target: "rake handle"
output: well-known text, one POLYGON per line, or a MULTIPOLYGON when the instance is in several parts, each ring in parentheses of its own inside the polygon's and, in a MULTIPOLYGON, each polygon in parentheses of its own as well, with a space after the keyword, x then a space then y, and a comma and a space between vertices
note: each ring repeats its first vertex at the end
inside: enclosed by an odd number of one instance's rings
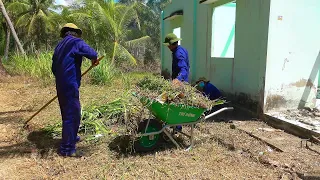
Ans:
MULTIPOLYGON (((27 123, 30 121, 38 114, 50 104, 55 100, 57 99, 57 95, 48 102, 41 108, 35 113, 26 121, 25 120, 24 127, 26 127, 27 123)), ((97 65, 92 65, 83 73, 82 73, 81 77, 87 74, 90 70, 96 66, 97 65)), ((104 58, 104 56, 102 56, 97 60, 98 62, 104 58)))

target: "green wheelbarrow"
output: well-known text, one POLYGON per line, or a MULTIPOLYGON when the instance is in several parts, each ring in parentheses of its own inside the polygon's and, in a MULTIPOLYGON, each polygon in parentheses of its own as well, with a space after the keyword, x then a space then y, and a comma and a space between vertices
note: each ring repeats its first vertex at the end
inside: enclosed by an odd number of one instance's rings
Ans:
POLYGON ((233 110, 233 107, 228 107, 222 108, 206 116, 204 114, 208 109, 181 105, 169 104, 151 100, 144 97, 140 97, 140 101, 147 107, 150 112, 155 118, 153 119, 147 119, 140 122, 138 126, 138 133, 135 138, 134 144, 134 148, 136 152, 146 152, 151 151, 157 148, 162 140, 170 141, 175 144, 178 148, 182 148, 178 143, 174 137, 176 132, 182 134, 190 139, 190 145, 185 149, 188 150, 192 149, 194 142, 194 128, 196 124, 202 121, 210 118, 224 111, 233 110), (191 132, 187 133, 180 131, 175 131, 175 127, 179 125, 183 126, 187 125, 191 126, 191 132))

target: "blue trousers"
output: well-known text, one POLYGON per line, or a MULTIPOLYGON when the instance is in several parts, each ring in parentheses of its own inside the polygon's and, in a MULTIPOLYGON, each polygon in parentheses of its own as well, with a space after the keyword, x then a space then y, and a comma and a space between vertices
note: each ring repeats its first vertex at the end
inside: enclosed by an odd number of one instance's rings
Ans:
POLYGON ((62 139, 59 150, 60 154, 65 155, 70 155, 76 151, 76 143, 79 139, 77 135, 79 128, 81 116, 81 108, 79 98, 79 90, 77 86, 70 86, 61 88, 60 89, 58 84, 57 87, 57 91, 60 108, 61 113, 62 117, 62 139))

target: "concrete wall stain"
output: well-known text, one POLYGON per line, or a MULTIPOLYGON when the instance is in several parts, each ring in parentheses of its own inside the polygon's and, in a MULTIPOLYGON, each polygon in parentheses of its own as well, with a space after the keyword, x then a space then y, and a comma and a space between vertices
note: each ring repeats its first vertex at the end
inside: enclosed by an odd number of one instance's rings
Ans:
POLYGON ((286 103, 286 101, 284 97, 279 95, 278 95, 274 94, 276 95, 271 95, 267 96, 265 108, 267 112, 268 111, 275 108, 279 108, 285 105, 286 103))
POLYGON ((300 79, 299 81, 289 84, 296 87, 304 87, 315 88, 314 84, 313 83, 310 79, 306 80, 307 79, 300 79))

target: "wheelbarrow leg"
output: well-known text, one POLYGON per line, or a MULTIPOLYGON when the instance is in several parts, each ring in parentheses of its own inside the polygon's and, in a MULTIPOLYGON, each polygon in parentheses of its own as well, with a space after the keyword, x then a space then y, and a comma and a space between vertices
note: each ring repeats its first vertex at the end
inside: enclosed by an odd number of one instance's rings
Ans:
POLYGON ((150 121, 150 117, 147 122, 147 124, 145 128, 145 133, 147 133, 147 129, 149 125, 150 121))
POLYGON ((191 127, 191 134, 190 139, 191 143, 190 146, 185 150, 188 151, 189 151, 193 148, 194 144, 194 128, 195 124, 192 124, 191 127))
POLYGON ((165 128, 164 132, 169 138, 177 147, 177 148, 181 148, 181 147, 172 136, 165 128))

